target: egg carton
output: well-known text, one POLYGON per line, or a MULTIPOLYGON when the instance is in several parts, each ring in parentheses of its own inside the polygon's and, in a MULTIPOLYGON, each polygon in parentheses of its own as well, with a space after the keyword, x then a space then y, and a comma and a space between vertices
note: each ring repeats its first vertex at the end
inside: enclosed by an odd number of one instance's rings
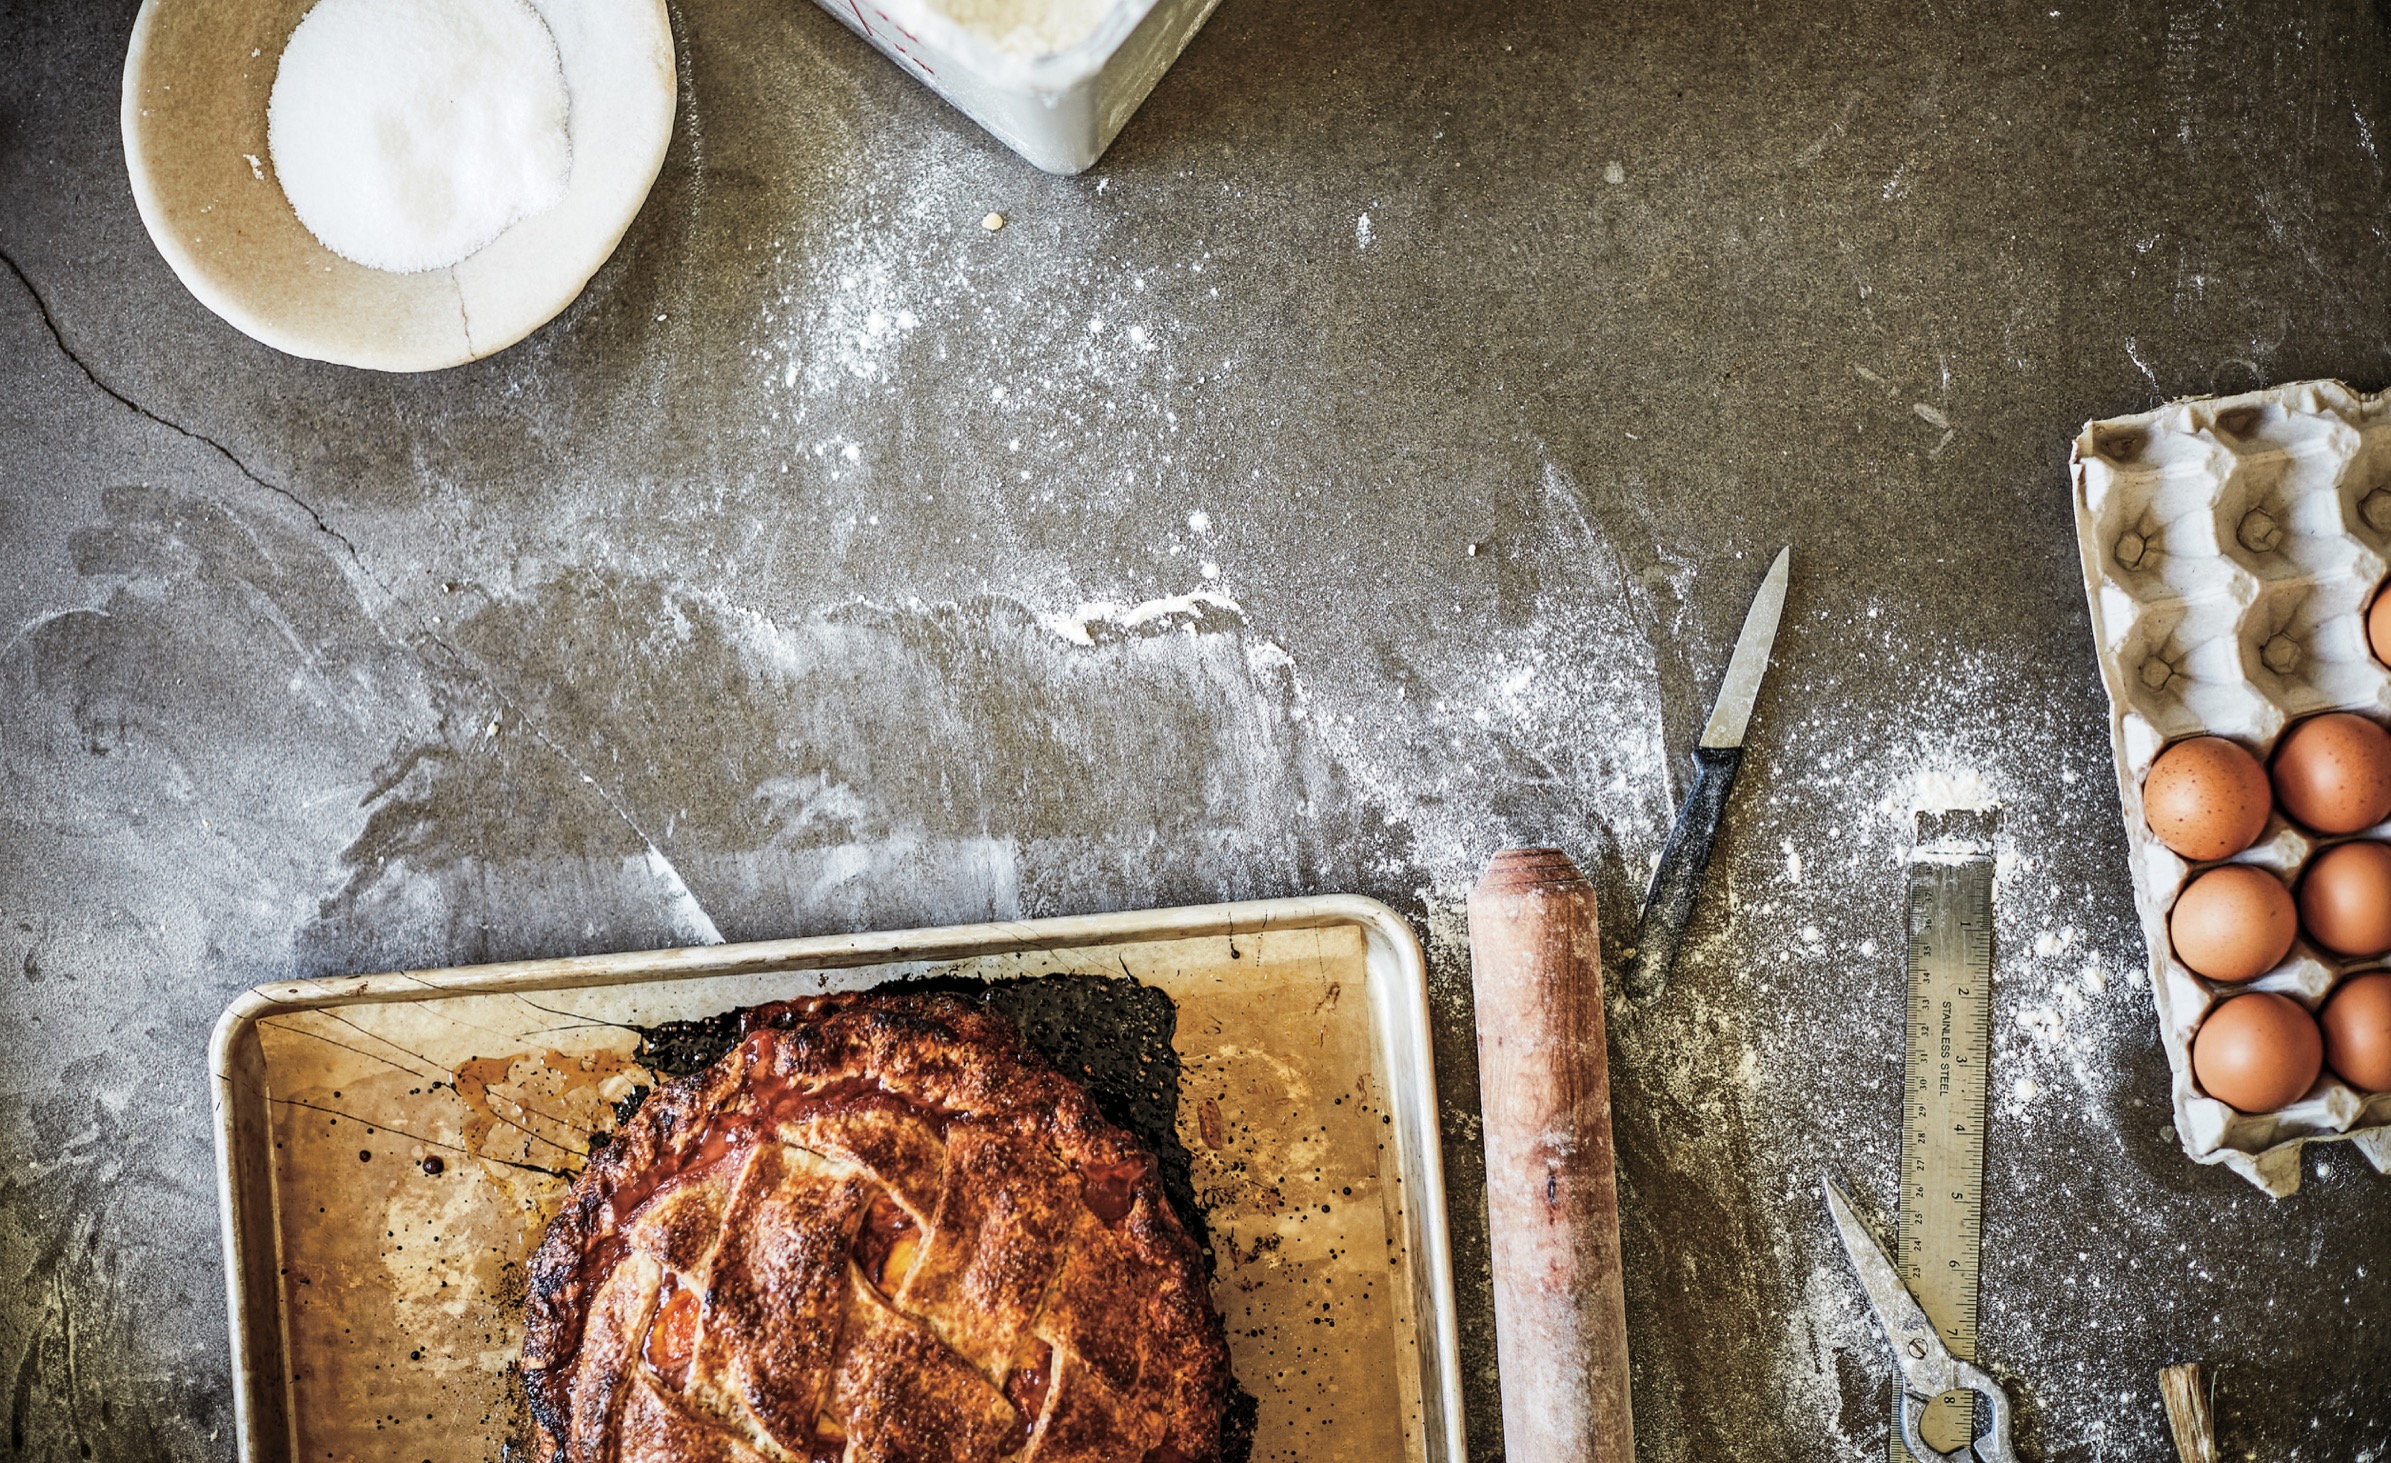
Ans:
MULTIPOLYGON (((2364 610, 2391 567, 2391 393, 2361 394, 2336 381, 2312 381, 2220 398, 2180 399, 2151 412, 2088 423, 2071 451, 2077 536, 2111 725, 2137 905, 2150 957, 2151 987, 2171 1073, 2175 1129, 2187 1155, 2204 1164, 2224 1164, 2278 1198, 2298 1189, 2306 1144, 2348 1140, 2381 1172, 2391 1172, 2391 1094, 2366 1095, 2326 1072, 2303 1098, 2276 1113, 2244 1114, 2198 1091, 2191 1072, 2190 1039, 2213 1004, 2246 990, 2277 991, 2314 1012, 2345 975, 2386 962, 2344 959, 2301 937, 2286 961, 2257 980, 2233 987, 2205 980, 2174 958, 2166 917, 2182 885, 2211 864, 2188 862, 2157 840, 2144 820, 2141 783, 2163 746, 2206 733, 2234 739, 2265 761, 2290 723, 2319 712, 2346 709, 2391 722, 2391 674, 2369 651, 2364 610)), ((2331 844, 2290 823, 2277 811, 2256 844, 2230 861, 2260 865, 2291 881, 2317 849, 2331 844)), ((2391 838, 2391 823, 2356 835, 2391 838)))

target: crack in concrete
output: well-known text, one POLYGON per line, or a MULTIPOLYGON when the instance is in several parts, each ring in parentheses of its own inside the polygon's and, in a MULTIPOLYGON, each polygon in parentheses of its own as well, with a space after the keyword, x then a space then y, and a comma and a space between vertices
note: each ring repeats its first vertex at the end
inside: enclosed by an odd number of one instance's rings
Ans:
MULTIPOLYGON (((701 943, 723 944, 721 932, 671 860, 628 810, 555 739, 539 727, 473 658, 430 628, 364 560, 356 544, 298 494, 263 477, 223 443, 157 413, 107 382, 68 343, 46 298, 9 252, 0 248, 0 263, 27 294, 56 349, 94 389, 138 416, 214 452, 247 481, 299 509, 320 533, 339 544, 358 574, 380 592, 386 603, 413 619, 417 640, 438 648, 454 670, 478 683, 548 750, 566 763, 606 808, 626 826, 645 847, 647 867, 660 883, 677 917, 701 943)), ((367 619, 387 643, 426 665, 420 646, 392 634, 371 605, 362 605, 367 619)), ((10 640, 11 647, 42 620, 38 620, 10 640)))
POLYGON ((266 479, 223 443, 157 413, 105 381, 67 341, 46 299, 24 270, 5 249, 0 249, 0 262, 29 296, 54 346, 95 389, 146 420, 210 449, 253 485, 282 498, 305 514, 316 529, 340 544, 358 569, 387 594, 390 588, 367 569, 355 544, 335 527, 320 511, 290 490, 266 479))

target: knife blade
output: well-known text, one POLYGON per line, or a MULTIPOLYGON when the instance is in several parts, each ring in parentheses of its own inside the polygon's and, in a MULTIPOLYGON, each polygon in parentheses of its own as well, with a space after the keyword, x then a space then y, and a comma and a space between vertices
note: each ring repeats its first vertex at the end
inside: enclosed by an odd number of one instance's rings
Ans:
POLYGON ((1628 998, 1638 1005, 1650 1002, 1666 985, 1690 920, 1740 762, 1745 734, 1768 667, 1786 595, 1790 550, 1789 545, 1776 556, 1749 609, 1709 718, 1693 751, 1694 776, 1650 885, 1621 983, 1628 998))

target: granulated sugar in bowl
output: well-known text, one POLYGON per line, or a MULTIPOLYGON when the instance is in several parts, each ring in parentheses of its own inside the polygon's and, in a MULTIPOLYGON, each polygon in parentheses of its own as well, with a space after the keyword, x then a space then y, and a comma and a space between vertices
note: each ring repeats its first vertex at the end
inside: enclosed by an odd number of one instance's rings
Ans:
POLYGON ((302 223, 328 248, 354 262, 396 273, 443 269, 464 261, 512 225, 561 202, 570 178, 569 97, 553 38, 538 13, 524 0, 321 0, 292 33, 269 96, 268 133, 272 171, 302 223))

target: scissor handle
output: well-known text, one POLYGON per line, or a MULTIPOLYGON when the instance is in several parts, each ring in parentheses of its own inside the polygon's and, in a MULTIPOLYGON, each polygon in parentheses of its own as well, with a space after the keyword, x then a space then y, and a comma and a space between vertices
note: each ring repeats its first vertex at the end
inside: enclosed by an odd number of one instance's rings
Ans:
POLYGON ((1902 1390, 1900 1412, 1903 1441, 1917 1463, 1962 1463, 1971 1456, 1980 1463, 2017 1463, 2010 1437, 2010 1406, 2005 1392, 1995 1379, 1970 1363, 1953 1361, 1952 1378, 1960 1387, 1984 1397, 1988 1405, 1991 1423, 1985 1433, 1960 1448, 1944 1453, 1926 1444, 1920 1432, 1920 1416, 1933 1399, 1902 1390))

